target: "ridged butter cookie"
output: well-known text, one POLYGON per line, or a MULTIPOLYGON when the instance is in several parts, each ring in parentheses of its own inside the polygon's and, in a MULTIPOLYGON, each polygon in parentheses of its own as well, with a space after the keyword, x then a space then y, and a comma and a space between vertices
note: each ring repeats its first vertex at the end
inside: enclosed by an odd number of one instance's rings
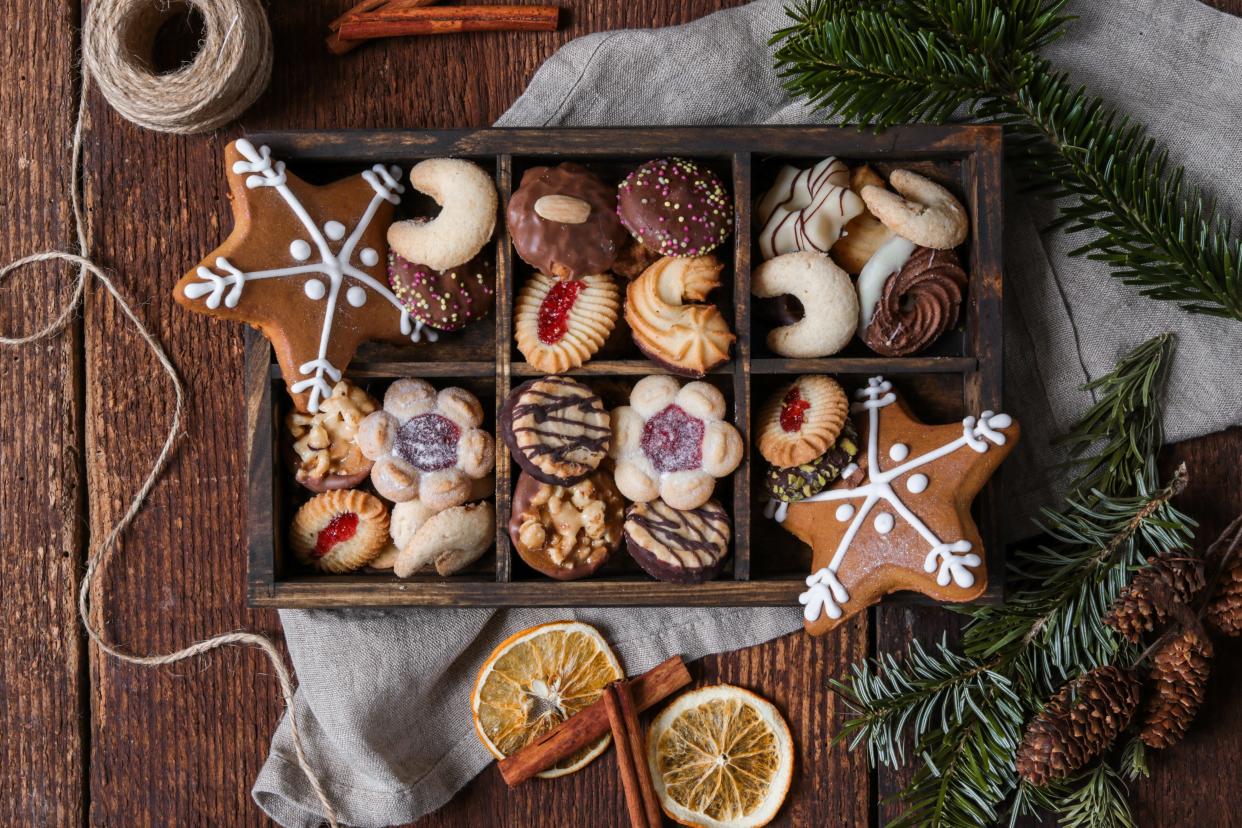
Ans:
POLYGON ((844 391, 836 381, 826 376, 803 376, 774 393, 763 406, 757 419, 759 451, 767 461, 778 467, 791 467, 807 463, 824 453, 835 443, 849 414, 849 401, 844 391))

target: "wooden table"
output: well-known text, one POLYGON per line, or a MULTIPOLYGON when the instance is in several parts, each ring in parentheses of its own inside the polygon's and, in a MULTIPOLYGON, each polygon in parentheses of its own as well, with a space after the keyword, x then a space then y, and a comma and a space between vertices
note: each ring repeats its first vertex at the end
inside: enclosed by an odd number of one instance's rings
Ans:
MULTIPOLYGON (((171 414, 168 391, 154 362, 114 305, 91 287, 84 312, 65 335, 35 346, 0 352, 0 585, 0 694, 0 825, 251 825, 265 822, 248 794, 280 712, 276 682, 257 653, 234 651, 155 671, 118 663, 87 647, 75 613, 75 591, 87 547, 114 523, 150 463, 171 414)), ((143 131, 121 120, 93 93, 86 127, 85 194, 93 247, 166 347, 192 388, 182 441, 174 462, 108 570, 97 620, 112 638, 141 650, 166 651, 216 632, 249 627, 280 636, 277 615, 244 609, 244 582, 241 330, 180 311, 169 296, 178 275, 225 235, 231 223, 220 166, 222 146, 240 130, 183 139, 143 131)), ((369 46, 342 61, 321 49, 322 26, 344 5, 338 0, 271 4, 278 58, 271 89, 240 123, 245 129, 281 128, 479 126, 504 112, 542 61, 566 40, 591 31, 687 21, 734 0, 567 1, 568 22, 559 33, 458 36, 369 46)), ((898 648, 916 628, 922 637, 937 635, 949 616, 932 608, 882 607, 822 639, 796 635, 699 663, 698 676, 750 686, 785 709, 799 748, 797 779, 780 824, 865 825, 892 811, 875 802, 896 783, 891 774, 870 775, 862 754, 827 747, 843 710, 825 682, 867 651, 898 648)), ((0 203, 0 259, 46 248, 71 249, 73 232, 66 192, 77 84, 73 74, 81 9, 75 0, 32 0, 13 9, 0 35, 0 170, 7 185, 0 203)), ((1229 700, 1242 676, 1237 645, 1220 652, 1207 706, 1188 741, 1154 763, 1154 778, 1135 789, 1140 825, 1238 825, 1234 804, 1242 766, 1242 706, 1229 700)), ((570 779, 508 791, 491 768, 424 825, 621 825, 625 806, 609 757, 570 779)), ((1242 432, 1236 430, 1176 446, 1167 459, 1188 461, 1193 481, 1181 504, 1203 522, 1201 537, 1210 538, 1242 504, 1242 432)), ((0 331, 32 331, 67 297, 68 274, 49 268, 0 289, 0 331)))

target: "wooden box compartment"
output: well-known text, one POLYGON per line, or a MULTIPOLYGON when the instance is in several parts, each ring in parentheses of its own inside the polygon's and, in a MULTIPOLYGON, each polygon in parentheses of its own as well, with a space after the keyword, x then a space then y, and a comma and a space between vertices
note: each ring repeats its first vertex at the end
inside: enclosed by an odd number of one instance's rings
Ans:
MULTIPOLYGON (((332 577, 301 568, 284 547, 290 519, 307 496, 282 461, 283 419, 290 403, 267 341, 254 332, 246 337, 247 382, 249 597, 251 606, 318 607, 423 605, 450 606, 796 605, 810 566, 810 550, 761 514, 762 459, 752 463, 751 412, 781 383, 804 372, 833 374, 850 389, 881 373, 891 379, 921 419, 935 424, 1001 405, 1001 129, 984 126, 927 127, 913 125, 876 134, 831 127, 784 127, 285 132, 250 135, 253 144, 265 144, 297 174, 317 183, 352 174, 377 160, 407 168, 425 157, 465 157, 494 172, 503 206, 527 168, 573 160, 616 182, 642 161, 672 155, 688 156, 712 168, 732 189, 736 218, 733 236, 714 253, 727 265, 714 298, 739 337, 731 360, 707 377, 723 391, 748 451, 732 478, 719 481, 714 497, 733 514, 732 557, 717 580, 693 586, 654 581, 622 549, 592 578, 561 583, 534 572, 511 548, 507 532, 510 499, 519 469, 497 439, 496 547, 466 571, 444 579, 432 573, 405 579, 366 571, 332 577), (925 353, 905 358, 879 358, 858 341, 831 358, 797 360, 780 357, 767 350, 765 323, 751 317, 750 272, 759 255, 752 228, 753 199, 769 187, 782 163, 810 166, 830 154, 852 163, 866 161, 884 173, 897 166, 916 170, 950 187, 966 205, 972 220, 971 234, 961 252, 971 281, 962 322, 925 353)), ((422 376, 438 387, 454 384, 473 390, 489 411, 487 427, 494 431, 496 412, 512 387, 542 373, 525 363, 512 338, 512 301, 533 270, 513 253, 501 215, 496 231, 497 287, 494 316, 432 343, 363 346, 345 373, 379 398, 393 378, 422 376)), ((570 373, 598 391, 609 406, 620 404, 636 379, 660 371, 637 351, 622 320, 597 358, 570 373)), ((987 547, 989 587, 981 601, 997 601, 1002 594, 1004 563, 996 532, 997 479, 976 500, 975 513, 987 547)), ((397 216, 434 213, 434 206, 408 190, 397 216)))

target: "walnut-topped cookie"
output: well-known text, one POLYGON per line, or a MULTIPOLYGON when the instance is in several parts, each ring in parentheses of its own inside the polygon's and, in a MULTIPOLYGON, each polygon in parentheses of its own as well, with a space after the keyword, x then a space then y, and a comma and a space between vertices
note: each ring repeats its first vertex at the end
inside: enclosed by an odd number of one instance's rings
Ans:
POLYGON ((296 481, 315 492, 356 487, 366 479, 373 464, 362 452, 355 440, 361 420, 379 408, 379 403, 365 391, 348 380, 342 380, 333 387, 331 395, 320 404, 318 412, 312 415, 293 410, 286 416, 286 426, 293 441, 291 447, 296 481))
POLYGON ((544 483, 525 473, 521 474, 514 492, 509 530, 511 540, 522 559, 536 571, 558 580, 572 580, 590 575, 604 564, 621 544, 624 501, 607 472, 596 473, 569 486, 544 483))

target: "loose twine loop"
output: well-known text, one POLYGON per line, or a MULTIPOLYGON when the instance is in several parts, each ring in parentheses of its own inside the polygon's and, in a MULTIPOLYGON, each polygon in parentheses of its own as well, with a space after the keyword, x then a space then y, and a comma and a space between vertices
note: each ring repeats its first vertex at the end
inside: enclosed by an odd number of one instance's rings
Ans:
MULTIPOLYGON (((57 251, 40 252, 15 260, 0 268, 0 284, 16 270, 38 262, 61 262, 79 267, 71 296, 50 323, 33 333, 18 337, 0 336, 0 346, 13 347, 37 342, 58 335, 69 323, 82 303, 88 276, 94 277, 118 305, 159 363, 174 389, 175 405, 167 434, 159 454, 122 517, 114 524, 103 541, 89 553, 78 595, 78 612, 88 636, 104 652, 126 663, 149 666, 170 665, 226 646, 250 646, 262 651, 274 668, 289 717, 290 731, 297 761, 322 806, 326 820, 332 828, 339 828, 337 817, 321 781, 306 757, 298 729, 292 677, 276 645, 269 638, 253 632, 237 631, 214 636, 167 654, 135 654, 106 639, 91 623, 91 587, 97 575, 105 568, 117 541, 135 519, 170 460, 181 426, 185 395, 184 386, 167 354, 103 269, 89 258, 89 225, 80 201, 81 177, 81 153, 87 89, 93 71, 91 59, 84 61, 71 156, 71 202, 79 254, 57 251)), ((197 131, 201 125, 233 118, 220 107, 196 116, 195 129, 173 129, 166 126, 168 131, 197 131)), ((103 8, 134 7, 134 0, 104 0, 91 5, 92 14, 103 8)), ((264 86, 270 65, 270 41, 266 21, 258 10, 269 51, 262 72, 264 86)), ((220 7, 239 9, 243 7, 258 9, 251 1, 217 0, 220 7)), ((193 0, 194 4, 206 12, 209 0, 193 0)), ((132 120, 138 119, 121 109, 121 113, 132 120)), ((203 61, 203 51, 194 65, 203 61)), ((94 26, 94 34, 98 36, 99 26, 94 26)))
POLYGON ((151 130, 187 134, 211 131, 238 118, 268 86, 272 65, 272 37, 266 14, 256 0, 96 0, 89 5, 83 33, 83 64, 111 106, 126 119, 151 130), (156 36, 163 23, 191 7, 201 14, 205 30, 194 60, 173 72, 159 73, 152 66, 156 36))

